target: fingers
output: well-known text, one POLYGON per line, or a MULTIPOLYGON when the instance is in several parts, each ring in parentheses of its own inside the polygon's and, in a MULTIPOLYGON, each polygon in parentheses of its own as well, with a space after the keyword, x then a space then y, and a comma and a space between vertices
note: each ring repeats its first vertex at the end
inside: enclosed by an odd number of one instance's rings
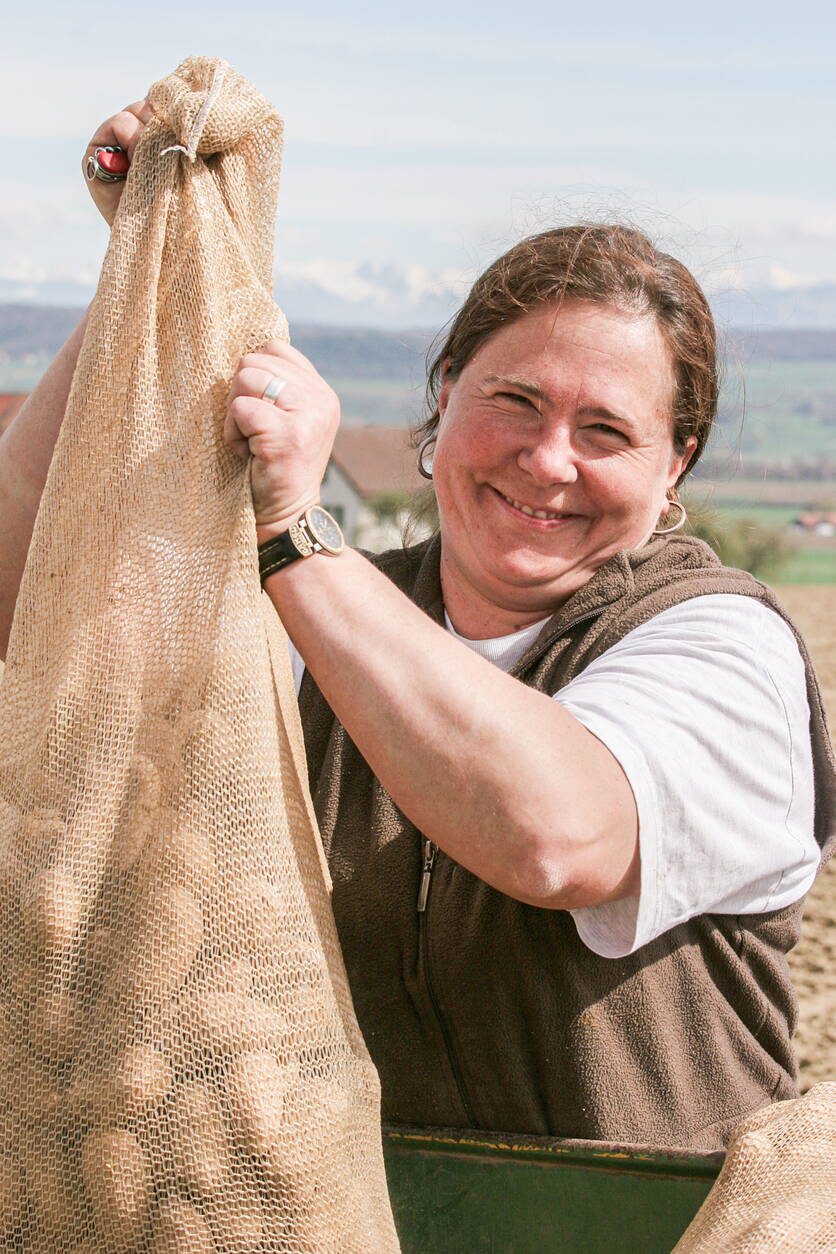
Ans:
POLYGON ((119 145, 125 149, 129 160, 133 159, 134 151, 147 123, 152 119, 153 114, 147 102, 143 101, 129 106, 116 116, 114 129, 119 145))
POLYGON ((274 523, 299 514, 299 503, 317 500, 339 420, 339 399, 302 354, 281 342, 273 341, 257 352, 242 357, 232 380, 223 434, 225 442, 242 460, 252 456, 250 480, 256 523, 274 523), (264 398, 265 387, 277 378, 284 384, 275 400, 264 398))
POLYGON ((246 420, 241 413, 239 397, 230 403, 225 417, 223 431, 223 440, 241 459, 246 460, 250 454, 248 437, 242 433, 238 420, 240 415, 242 423, 246 426, 246 420))
POLYGON ((96 131, 87 146, 86 155, 95 148, 100 146, 117 145, 125 149, 131 159, 137 143, 145 127, 153 118, 153 111, 147 101, 143 100, 132 103, 103 123, 96 131))
POLYGON ((288 420, 289 414, 279 412, 277 407, 254 396, 241 393, 230 400, 224 422, 223 439, 240 457, 245 458, 250 454, 257 455, 271 452, 275 455, 282 449, 286 451, 297 446, 299 431, 288 420))
POLYGON ((123 182, 107 183, 97 179, 87 179, 87 160, 98 147, 118 146, 124 150, 130 164, 133 158, 136 147, 147 124, 153 117, 153 112, 146 100, 132 103, 102 124, 97 130, 86 147, 82 162, 87 187, 94 202, 109 224, 113 223, 123 189, 123 182))
MULTIPOLYGON (((261 396, 270 378, 279 378, 288 383, 296 382, 310 392, 312 385, 318 389, 328 389, 327 385, 309 361, 301 353, 287 345, 276 343, 276 346, 288 351, 279 352, 269 351, 270 345, 257 352, 245 354, 239 361, 237 373, 233 381, 233 393, 245 391, 252 395, 261 396), (253 371, 257 372, 259 377, 254 376, 253 371)), ((283 389, 281 407, 287 407, 287 398, 283 389)))
POLYGON ((146 124, 136 113, 130 110, 122 110, 100 126, 91 139, 87 147, 86 156, 97 147, 115 145, 122 147, 127 153, 129 160, 131 160, 137 144, 146 124))
POLYGON ((227 442, 232 443, 241 438, 246 441, 256 434, 263 434, 275 417, 266 410, 266 404, 251 395, 242 394, 235 397, 230 401, 224 435, 227 442))
POLYGON ((128 112, 133 113, 145 126, 153 119, 154 113, 147 99, 143 99, 125 107, 124 112, 128 112))
POLYGON ((243 396, 262 402, 265 389, 272 379, 281 378, 285 385, 275 400, 264 400, 262 403, 289 409, 293 407, 294 381, 289 377, 290 373, 287 369, 281 377, 275 370, 271 370, 265 365, 247 365, 239 368, 233 380, 230 395, 231 399, 243 396))
POLYGON ((255 354, 248 354, 247 356, 265 355, 272 357, 277 357, 285 361, 291 362, 314 374, 319 373, 307 357, 287 342, 276 340, 271 340, 266 344, 255 354))
POLYGON ((280 446, 286 453, 309 444, 312 448, 327 437, 329 446, 339 421, 339 400, 305 356, 284 342, 272 341, 257 352, 244 354, 232 379, 224 428, 224 441, 240 455, 273 456, 280 446), (274 399, 264 397, 265 388, 275 379, 281 380, 284 386, 274 399), (262 455, 259 447, 263 441, 266 445, 262 455))

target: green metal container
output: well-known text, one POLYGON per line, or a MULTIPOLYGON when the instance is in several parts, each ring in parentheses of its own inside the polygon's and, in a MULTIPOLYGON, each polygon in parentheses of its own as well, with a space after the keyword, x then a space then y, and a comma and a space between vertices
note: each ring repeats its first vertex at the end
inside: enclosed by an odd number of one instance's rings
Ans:
POLYGON ((404 1254, 669 1254, 706 1196, 722 1164, 723 1154, 702 1154, 571 1140, 487 1134, 385 1125, 384 1154, 394 1214, 404 1254))

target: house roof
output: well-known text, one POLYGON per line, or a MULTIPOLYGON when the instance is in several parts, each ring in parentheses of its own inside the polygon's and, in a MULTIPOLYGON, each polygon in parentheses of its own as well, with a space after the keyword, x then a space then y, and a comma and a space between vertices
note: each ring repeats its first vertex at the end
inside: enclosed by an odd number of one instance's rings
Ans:
POLYGON ((27 394, 23 393, 0 393, 0 433, 5 430, 22 406, 26 398, 27 394))
POLYGON ((812 528, 820 524, 824 523, 836 525, 836 511, 806 511, 797 516, 794 521, 799 525, 806 528, 812 528))
POLYGON ((375 425, 344 425, 337 432, 331 460, 350 481, 362 497, 367 498, 383 492, 396 490, 415 493, 426 487, 426 482, 418 473, 415 449, 411 448, 409 430, 403 427, 387 427, 375 425))

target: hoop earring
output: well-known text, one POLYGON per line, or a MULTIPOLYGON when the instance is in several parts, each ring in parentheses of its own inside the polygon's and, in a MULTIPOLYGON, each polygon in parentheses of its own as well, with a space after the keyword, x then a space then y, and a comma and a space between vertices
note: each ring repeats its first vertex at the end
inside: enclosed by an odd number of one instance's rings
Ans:
POLYGON ((417 463, 419 472, 425 479, 432 480, 433 476, 432 471, 432 458, 428 469, 424 460, 426 453, 430 447, 436 443, 436 434, 430 434, 423 439, 420 443, 417 450, 417 463))
POLYGON ((678 508, 681 512, 680 516, 674 525, 662 529, 657 529, 652 532, 652 535, 657 536, 668 534, 680 529, 685 523, 687 519, 687 514, 684 506, 679 500, 670 500, 668 503, 668 508, 665 512, 667 513, 670 508, 674 506, 678 508))

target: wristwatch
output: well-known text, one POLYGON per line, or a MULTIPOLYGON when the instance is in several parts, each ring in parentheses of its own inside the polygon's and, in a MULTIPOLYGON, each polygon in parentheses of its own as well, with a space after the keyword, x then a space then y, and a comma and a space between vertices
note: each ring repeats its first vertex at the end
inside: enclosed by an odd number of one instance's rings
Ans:
POLYGON ((262 583, 270 575, 296 560, 321 552, 336 556, 344 549, 345 545, 343 534, 336 520, 321 506, 315 505, 308 510, 282 534, 258 546, 259 572, 262 583))

